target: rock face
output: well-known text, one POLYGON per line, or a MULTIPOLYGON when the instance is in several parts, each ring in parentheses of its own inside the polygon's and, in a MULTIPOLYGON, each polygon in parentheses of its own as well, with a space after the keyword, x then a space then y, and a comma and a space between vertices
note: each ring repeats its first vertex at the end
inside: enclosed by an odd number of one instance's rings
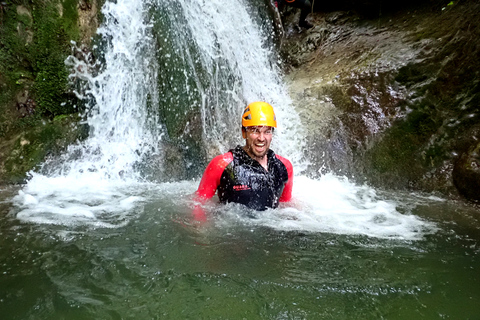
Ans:
POLYGON ((315 12, 307 18, 316 26, 309 30, 299 29, 285 17, 287 38, 281 46, 287 63, 286 76, 294 102, 309 130, 307 155, 314 160, 309 174, 331 171, 382 187, 434 191, 457 197, 458 192, 471 199, 479 196, 465 191, 471 188, 461 186, 460 180, 473 186, 476 182, 472 169, 465 173, 465 162, 470 162, 474 154, 479 112, 480 91, 479 80, 480 28, 476 18, 480 10, 480 5, 475 1, 464 1, 437 7, 426 5, 408 9, 391 11, 374 18, 347 11, 315 12), (469 174, 470 178, 452 178, 452 173, 459 175, 469 174))
POLYGON ((50 154, 59 152, 77 139, 85 138, 85 127, 75 125, 81 118, 77 116, 82 103, 73 94, 68 81, 69 70, 65 66, 65 58, 71 54, 71 40, 75 40, 79 47, 89 48, 90 40, 98 25, 98 10, 101 0, 33 0, 31 1, 9 1, 0 3, 0 184, 21 182, 26 178, 26 173, 42 162, 50 154))
POLYGON ((476 143, 469 148, 466 152, 462 153, 456 162, 453 171, 453 181, 460 192, 470 199, 478 201, 480 200, 480 143, 476 143))

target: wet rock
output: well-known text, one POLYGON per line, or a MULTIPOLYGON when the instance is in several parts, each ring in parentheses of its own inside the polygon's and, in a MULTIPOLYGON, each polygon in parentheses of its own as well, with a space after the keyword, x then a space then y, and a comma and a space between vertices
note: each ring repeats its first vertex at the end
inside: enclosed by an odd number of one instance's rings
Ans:
POLYGON ((17 103, 17 110, 22 118, 33 115, 35 113, 36 103, 31 99, 26 99, 28 100, 24 103, 17 103))
POLYGON ((81 43, 89 45, 91 44, 91 41, 94 36, 99 25, 99 19, 98 15, 99 11, 99 5, 98 0, 80 0, 78 3, 78 22, 80 33, 82 34, 81 43))
POLYGON ((80 0, 78 6, 81 10, 85 11, 86 10, 91 10, 92 8, 92 2, 91 4, 90 0, 80 0))
POLYGON ((32 16, 30 11, 25 6, 21 5, 20 5, 16 7, 17 14, 19 15, 23 15, 27 16, 30 20, 32 20, 32 16))
POLYGON ((47 0, 42 2, 40 7, 31 1, 0 1, 0 23, 2 30, 0 45, 2 52, 0 56, 0 183, 22 182, 25 177, 25 173, 44 161, 47 155, 62 152, 66 146, 86 137, 89 129, 75 123, 81 120, 77 113, 82 109, 81 102, 73 95, 73 88, 67 88, 65 65, 65 58, 70 54, 71 40, 76 40, 80 48, 91 47, 91 40, 98 26, 98 9, 103 1, 94 0, 56 1, 47 0), (76 8, 79 15, 73 14, 76 8))
MULTIPOLYGON (((77 125, 80 117, 73 115, 71 116, 60 116, 51 121, 39 124, 32 129, 21 132, 11 139, 4 141, 0 141, 0 158, 2 161, 0 168, 0 185, 4 183, 24 183, 26 178, 26 173, 38 166, 38 164, 44 162, 49 158, 55 158, 65 151, 68 146, 85 139, 88 135, 86 131, 89 129, 82 125, 77 125)), ((58 166, 58 163, 52 161, 51 166, 58 166)))
POLYGON ((307 139, 312 147, 305 152, 315 165, 310 166, 311 174, 323 170, 346 175, 381 187, 436 191, 455 197, 459 191, 464 193, 461 183, 453 183, 453 168, 461 154, 466 154, 465 140, 471 135, 471 128, 478 125, 480 94, 480 73, 478 69, 479 42, 480 30, 476 18, 480 5, 473 0, 444 7, 417 7, 372 19, 350 12, 317 12, 308 17, 316 26, 307 32, 290 34, 283 47, 284 55, 294 68, 289 69, 286 78, 294 104, 310 134, 307 139), (314 35, 318 30, 325 30, 322 35, 314 35))
POLYGON ((468 199, 473 200, 480 201, 480 142, 477 142, 470 147, 466 152, 462 153, 456 162, 453 171, 453 180, 458 190, 468 199))
POLYGON ((16 110, 19 118, 24 118, 30 116, 32 116, 35 112, 37 105, 33 98, 32 98, 30 90, 26 89, 22 91, 16 96, 16 110))

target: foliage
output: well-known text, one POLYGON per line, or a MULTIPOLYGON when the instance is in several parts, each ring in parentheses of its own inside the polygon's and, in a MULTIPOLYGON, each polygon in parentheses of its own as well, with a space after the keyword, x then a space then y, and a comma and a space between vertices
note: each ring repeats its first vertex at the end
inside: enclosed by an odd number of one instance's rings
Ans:
POLYGON ((70 50, 70 40, 74 40, 78 39, 78 30, 75 26, 75 22, 77 18, 75 9, 72 10, 72 1, 66 1, 63 5, 63 12, 61 16, 55 3, 50 2, 39 11, 40 0, 35 2, 33 12, 35 24, 35 35, 33 47, 33 67, 36 74, 35 83, 35 91, 37 98, 38 105, 42 114, 54 116, 61 114, 73 112, 73 109, 67 109, 60 103, 66 99, 65 94, 68 88, 68 73, 65 66, 64 61, 70 50))
MULTIPOLYGON (((69 93, 68 74, 64 61, 71 52, 71 41, 80 39, 77 6, 79 0, 7 0, 1 3, 0 14, 0 135, 1 139, 0 164, 0 171, 8 176, 0 176, 1 181, 20 181, 25 177, 25 173, 32 169, 50 153, 59 151, 66 144, 73 142, 69 137, 72 126, 78 119, 67 115, 75 112, 73 96, 69 93), (28 115, 21 114, 19 104, 28 99, 31 101, 28 115), (66 127, 65 122, 70 123, 66 127)), ((71 139, 85 138, 80 135, 71 139)))
POLYGON ((67 0, 63 2, 55 0, 50 1, 34 0, 32 1, 10 1, 5 5, 1 19, 0 30, 0 83, 2 87, 0 95, 0 107, 3 108, 14 101, 17 94, 25 90, 30 91, 37 104, 37 113, 46 116, 52 116, 73 112, 68 104, 60 104, 67 99, 68 84, 67 80, 68 72, 63 61, 70 52, 70 41, 78 39, 79 35, 77 24, 77 0, 67 0), (22 10, 17 9, 22 5, 22 10))

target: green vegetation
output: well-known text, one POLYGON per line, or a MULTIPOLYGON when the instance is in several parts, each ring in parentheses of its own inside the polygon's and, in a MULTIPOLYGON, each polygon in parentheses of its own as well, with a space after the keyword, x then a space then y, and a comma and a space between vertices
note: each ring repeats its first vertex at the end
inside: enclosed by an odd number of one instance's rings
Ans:
MULTIPOLYGON (((76 7, 77 0, 55 1, 48 1, 34 0, 32 1, 9 1, 3 9, 2 19, 0 26, 0 72, 3 76, 0 80, 0 84, 3 88, 0 94, 0 107, 5 108, 9 103, 11 108, 16 96, 23 91, 28 91, 30 97, 36 101, 36 107, 35 114, 50 117, 61 114, 67 114, 74 111, 69 104, 60 103, 67 100, 68 82, 67 78, 68 74, 64 63, 65 59, 70 52, 70 41, 79 39, 77 23, 78 16, 76 7)), ((17 125, 9 126, 15 129, 17 125)))
POLYGON ((36 75, 34 87, 40 113, 45 115, 52 116, 73 112, 73 109, 63 106, 60 102, 66 100, 65 94, 68 87, 67 79, 68 75, 64 62, 65 58, 70 52, 70 40, 76 40, 80 37, 75 23, 77 19, 76 5, 72 0, 66 1, 62 4, 62 14, 61 16, 57 5, 52 2, 43 7, 39 10, 41 2, 37 0, 33 6, 33 14, 36 28, 35 33, 32 56, 33 70, 36 75))
POLYGON ((70 124, 79 120, 78 116, 73 115, 71 116, 62 116, 56 117, 54 121, 42 123, 38 122, 34 128, 20 133, 14 141, 11 153, 5 156, 4 163, 5 169, 8 174, 8 182, 15 183, 22 183, 25 178, 25 173, 35 168, 39 163, 43 162, 48 155, 61 152, 68 144, 86 137, 87 132, 86 128, 80 127, 72 128, 70 124))
POLYGON ((63 136, 69 136, 67 132, 71 126, 66 124, 78 121, 78 116, 68 116, 77 112, 73 106, 79 103, 70 92, 67 69, 64 62, 67 56, 71 54, 71 41, 78 41, 81 37, 78 24, 78 0, 7 0, 0 5, 0 144, 0 181, 18 182, 30 170, 36 166, 53 149, 59 149, 59 143, 65 140, 63 136))
POLYGON ((442 7, 442 11, 443 10, 447 9, 447 7, 452 6, 454 5, 454 1, 450 1, 445 7, 442 7))

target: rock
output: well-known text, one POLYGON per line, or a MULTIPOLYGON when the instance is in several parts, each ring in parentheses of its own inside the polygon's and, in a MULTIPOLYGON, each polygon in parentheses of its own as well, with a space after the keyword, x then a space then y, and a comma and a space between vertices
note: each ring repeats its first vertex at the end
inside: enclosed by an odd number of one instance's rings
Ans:
POLYGON ((78 23, 80 31, 82 35, 81 42, 90 46, 92 37, 94 36, 99 25, 99 21, 98 14, 99 14, 98 1, 86 0, 80 0, 78 6, 78 23))
POLYGON ((470 146, 467 152, 462 153, 456 162, 453 171, 453 180, 455 185, 462 195, 471 200, 480 201, 480 141, 470 146))
POLYGON ((480 73, 477 69, 480 46, 476 40, 480 35, 476 14, 480 8, 480 3, 468 0, 451 6, 444 10, 430 6, 410 8, 368 19, 351 11, 316 12, 308 16, 317 26, 307 32, 291 34, 283 42, 283 55, 291 67, 287 66, 286 80, 294 105, 309 133, 307 139, 312 147, 305 154, 318 166, 309 168, 310 175, 325 170, 384 188, 409 189, 440 193, 456 198, 460 193, 471 199, 478 197, 478 172, 475 167, 477 144, 470 139, 473 127, 479 125, 480 73))
POLYGON ((33 99, 29 98, 24 102, 18 102, 17 105, 17 111, 18 111, 21 118, 22 118, 33 115, 35 113, 36 103, 33 99))

